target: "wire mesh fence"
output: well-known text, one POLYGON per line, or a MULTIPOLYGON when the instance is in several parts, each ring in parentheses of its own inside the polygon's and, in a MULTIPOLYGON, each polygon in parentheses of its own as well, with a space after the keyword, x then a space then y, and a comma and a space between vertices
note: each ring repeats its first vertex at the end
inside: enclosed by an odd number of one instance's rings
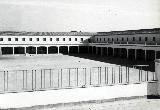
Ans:
POLYGON ((151 81, 156 80, 155 72, 152 72, 148 71, 148 65, 134 65, 133 67, 119 66, 114 66, 98 67, 94 67, 88 68, 90 67, 80 68, 60 68, 46 69, 26 70, 18 70, 0 71, 0 93, 13 92, 30 91, 34 91, 51 89, 72 88, 80 87, 95 86, 112 85, 119 84, 140 83, 146 81, 151 81))

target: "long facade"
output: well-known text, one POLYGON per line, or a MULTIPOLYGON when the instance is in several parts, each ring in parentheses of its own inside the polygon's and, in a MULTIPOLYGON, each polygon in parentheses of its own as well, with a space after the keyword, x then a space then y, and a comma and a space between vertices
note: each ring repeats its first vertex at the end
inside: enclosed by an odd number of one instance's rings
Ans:
POLYGON ((11 54, 15 55, 18 54, 46 54, 63 53, 67 54, 72 53, 88 53, 118 57, 116 56, 135 59, 154 60, 160 57, 160 28, 155 28, 157 29, 148 29, 134 30, 122 31, 100 32, 95 33, 83 32, 75 32, 77 31, 71 32, 8 32, 10 31, 4 32, 0 32, 0 52, 2 55, 11 54))

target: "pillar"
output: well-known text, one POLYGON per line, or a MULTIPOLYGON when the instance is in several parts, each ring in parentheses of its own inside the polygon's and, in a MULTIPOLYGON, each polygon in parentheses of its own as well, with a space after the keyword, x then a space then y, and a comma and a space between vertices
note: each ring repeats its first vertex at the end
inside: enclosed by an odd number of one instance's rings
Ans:
POLYGON ((36 48, 36 55, 37 53, 37 46, 36 48))
POLYGON ((24 47, 24 54, 28 53, 26 51, 26 47, 24 47))
POLYGON ((147 59, 147 50, 143 50, 145 51, 145 57, 144 55, 145 58, 145 62, 147 59))
POLYGON ((78 47, 78 55, 79 53, 79 45, 78 47))
POLYGON ((103 56, 103 47, 101 47, 101 56, 103 56))
POLYGON ((45 48, 47 48, 47 52, 46 52, 48 55, 48 46, 45 48))
POLYGON ((13 48, 13 56, 14 54, 14 46, 13 48))
POLYGON ((129 57, 128 48, 127 50, 126 48, 127 52, 127 60, 129 57))
POLYGON ((137 50, 135 48, 135 60, 137 60, 137 50))
POLYGON ((59 53, 59 46, 57 46, 58 50, 58 55, 59 53))
POLYGON ((157 57, 157 53, 155 49, 155 61, 157 57))

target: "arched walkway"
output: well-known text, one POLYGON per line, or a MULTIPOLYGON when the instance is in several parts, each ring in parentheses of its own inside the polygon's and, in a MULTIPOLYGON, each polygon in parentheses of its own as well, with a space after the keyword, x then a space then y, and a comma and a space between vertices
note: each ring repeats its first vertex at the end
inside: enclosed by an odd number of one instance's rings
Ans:
POLYGON ((37 54, 47 54, 47 47, 43 46, 39 46, 41 47, 37 47, 37 54))
POLYGON ((3 55, 8 54, 13 54, 13 47, 1 47, 2 51, 2 54, 5 54, 3 55))
POLYGON ((14 54, 25 54, 25 47, 14 47, 14 54))
POLYGON ((68 54, 68 46, 60 46, 59 49, 59 53, 66 54, 68 54))
POLYGON ((58 47, 54 46, 50 46, 49 48, 48 46, 48 54, 51 54, 58 53, 58 47))
POLYGON ((72 53, 70 54, 74 53, 78 53, 78 46, 70 46, 69 49, 69 53, 72 53))
POLYGON ((28 47, 26 47, 26 53, 31 54, 36 54, 36 47, 30 46, 28 47))

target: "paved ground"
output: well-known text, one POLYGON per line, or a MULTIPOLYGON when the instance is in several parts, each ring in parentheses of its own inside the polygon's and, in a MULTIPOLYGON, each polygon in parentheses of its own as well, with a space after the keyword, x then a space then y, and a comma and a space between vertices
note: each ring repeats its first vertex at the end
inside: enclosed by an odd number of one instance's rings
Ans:
POLYGON ((126 100, 111 102, 100 103, 95 104, 91 103, 93 104, 82 104, 73 106, 69 105, 71 106, 59 107, 54 107, 46 109, 44 110, 160 110, 160 99, 133 99, 131 100, 126 100))

